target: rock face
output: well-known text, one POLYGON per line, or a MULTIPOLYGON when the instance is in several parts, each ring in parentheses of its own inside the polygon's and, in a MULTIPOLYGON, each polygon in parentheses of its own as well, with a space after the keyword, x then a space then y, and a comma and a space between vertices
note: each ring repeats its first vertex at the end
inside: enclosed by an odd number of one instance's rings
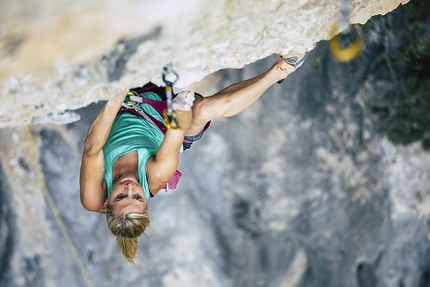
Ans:
MULTIPOLYGON (((0 97, 2 104, 0 108, 0 128, 10 126, 51 121, 62 123, 76 121, 76 116, 65 111, 74 110, 108 98, 117 88, 141 85, 149 80, 159 84, 162 67, 171 61, 180 76, 177 87, 184 87, 201 79, 210 73, 226 68, 239 68, 275 53, 300 52, 312 49, 318 41, 330 38, 332 29, 339 19, 339 4, 332 1, 290 0, 252 1, 235 0, 223 1, 166 1, 99 0, 83 1, 45 1, 39 0, 23 5, 11 0, 0 0, 2 15, 0 20, 0 97)), ((373 15, 387 13, 408 0, 355 0, 350 3, 350 23, 364 23, 373 15)))
MULTIPOLYGON (((147 233, 151 238, 140 237, 136 268, 131 267, 122 257, 102 215, 86 212, 79 203, 79 169, 83 143, 88 127, 104 103, 97 103, 75 111, 82 119, 66 125, 37 125, 31 127, 47 186, 81 259, 95 286, 191 286, 278 287, 351 286, 355 287, 430 286, 430 188, 430 154, 423 151, 419 144, 398 148, 388 142, 363 105, 362 99, 382 90, 386 80, 374 90, 368 86, 376 82, 367 69, 359 69, 351 63, 340 64, 333 60, 326 42, 319 42, 303 66, 286 79, 282 85, 275 85, 257 102, 244 112, 229 119, 214 121, 208 132, 190 150, 182 154, 179 168, 183 174, 177 190, 158 194, 149 201, 151 225, 147 233)), ((2 128, 0 137, 0 286, 87 286, 69 250, 51 211, 37 182, 37 166, 32 156, 32 148, 25 127, 2 128)), ((273 56, 247 66, 241 70, 223 70, 192 87, 206 95, 229 85, 263 72, 277 59, 273 56)), ((365 51, 360 56, 361 65, 368 67, 385 53, 375 48, 378 38, 369 32, 365 51)), ((391 21, 391 13, 383 18, 391 21)), ((405 13, 398 9, 392 13, 405 13)))

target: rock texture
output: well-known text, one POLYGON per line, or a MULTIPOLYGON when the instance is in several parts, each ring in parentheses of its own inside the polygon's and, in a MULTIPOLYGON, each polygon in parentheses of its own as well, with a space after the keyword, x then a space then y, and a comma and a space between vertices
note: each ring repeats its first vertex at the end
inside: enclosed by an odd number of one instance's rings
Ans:
MULTIPOLYGON (((331 30, 339 18, 339 3, 331 1, 295 0, 245 1, 241 0, 227 1, 167 1, 98 0, 84 1, 32 1, 26 5, 10 0, 1 0, 0 37, 0 127, 16 126, 32 122, 71 122, 77 119, 76 115, 68 112, 108 98, 117 88, 140 85, 149 80, 159 84, 162 67, 171 61, 181 76, 176 86, 184 87, 201 79, 210 73, 226 68, 239 68, 275 53, 300 52, 312 49, 318 41, 331 38, 331 30)), ((351 23, 364 23, 373 15, 386 13, 409 0, 353 0, 349 11, 351 23)))
MULTIPOLYGON (((180 168, 183 176, 177 190, 159 194, 149 201, 152 222, 147 234, 152 238, 140 237, 136 268, 131 267, 121 256, 102 215, 87 212, 80 206, 78 178, 83 139, 90 124, 104 103, 96 103, 75 111, 82 119, 66 125, 36 125, 31 127, 46 183, 80 257, 95 286, 131 286, 172 287, 181 286, 288 287, 347 286, 357 287, 430 286, 430 175, 430 154, 423 151, 419 144, 398 148, 389 143, 363 104, 363 99, 383 90, 386 79, 379 86, 368 69, 358 68, 352 63, 340 64, 333 60, 326 42, 318 43, 303 66, 285 80, 283 84, 273 86, 261 99, 240 115, 228 119, 215 121, 208 132, 188 151, 181 155, 180 168)), ((0 133, 0 286, 87 286, 64 240, 37 182, 36 166, 25 127, 3 128, 0 133)), ((262 72, 276 61, 276 55, 247 66, 242 70, 228 69, 211 75, 192 87, 204 94, 210 94, 231 84, 262 72)), ((376 48, 379 39, 369 31, 365 50, 360 57, 361 67, 368 67, 385 52, 376 48)), ((400 7, 392 13, 404 13, 400 7)))
MULTIPOLYGON (((394 147, 380 133, 358 100, 365 84, 351 66, 336 64, 322 42, 311 54, 307 62, 281 85, 276 85, 246 112, 230 119, 215 121, 207 134, 188 151, 181 155, 180 171, 184 174, 177 190, 159 194, 149 202, 152 221, 148 233, 151 238, 140 237, 136 268, 129 266, 119 253, 114 238, 107 229, 104 216, 88 212, 80 206, 78 177, 82 144, 87 128, 101 107, 101 102, 77 111, 82 120, 65 126, 49 125, 34 126, 32 130, 37 139, 42 167, 50 191, 82 260, 92 279, 94 286, 197 286, 274 287, 353 286, 358 287, 381 286, 429 286, 430 237, 428 222, 430 214, 430 155, 422 150, 419 144, 406 147, 394 147), (314 68, 317 61, 322 61, 325 73, 315 73, 314 68), (351 77, 358 81, 351 84, 351 77)), ((0 249, 1 259, 0 286, 85 286, 84 280, 34 179, 34 164, 24 127, 3 129, 1 133, 1 198, 1 222, 0 249), (20 159, 30 167, 28 172, 19 163, 20 159)), ((222 71, 210 79, 220 88, 263 71, 277 59, 271 57, 240 70, 222 71)))

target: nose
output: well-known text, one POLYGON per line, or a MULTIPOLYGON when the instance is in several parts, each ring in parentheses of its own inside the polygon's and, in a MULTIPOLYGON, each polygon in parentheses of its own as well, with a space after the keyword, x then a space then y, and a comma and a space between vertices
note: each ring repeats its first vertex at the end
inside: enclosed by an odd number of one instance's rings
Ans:
POLYGON ((126 183, 125 185, 125 189, 127 192, 131 192, 133 187, 135 186, 131 183, 126 183))

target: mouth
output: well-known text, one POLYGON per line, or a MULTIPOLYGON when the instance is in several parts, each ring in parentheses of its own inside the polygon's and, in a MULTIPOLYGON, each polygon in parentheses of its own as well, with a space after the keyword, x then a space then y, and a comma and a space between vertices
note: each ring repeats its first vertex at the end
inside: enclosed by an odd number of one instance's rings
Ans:
POLYGON ((136 178, 134 177, 136 176, 130 175, 126 175, 122 177, 121 177, 119 181, 117 182, 122 184, 125 183, 131 183, 138 184, 138 182, 136 178))

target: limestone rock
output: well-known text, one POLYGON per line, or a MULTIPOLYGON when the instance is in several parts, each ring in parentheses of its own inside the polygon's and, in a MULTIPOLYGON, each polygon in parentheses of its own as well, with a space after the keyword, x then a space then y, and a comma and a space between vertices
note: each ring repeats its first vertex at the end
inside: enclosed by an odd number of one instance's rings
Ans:
MULTIPOLYGON (((0 128, 31 123, 32 119, 54 113, 77 109, 110 97, 120 88, 141 85, 150 80, 160 85, 161 68, 171 61, 180 77, 177 87, 183 88, 211 73, 226 68, 239 68, 275 53, 280 54, 310 50, 321 40, 331 38, 330 31, 339 19, 339 3, 328 0, 322 1, 307 0, 229 1, 190 0, 184 1, 134 1, 130 0, 54 1, 37 0, 23 4, 12 0, 0 0, 2 15, 0 22, 0 128)), ((350 9, 350 23, 364 23, 373 15, 386 13, 409 0, 353 0, 350 9)))
MULTIPOLYGON (((79 203, 79 169, 84 139, 89 126, 104 103, 97 103, 75 111, 82 119, 66 125, 37 125, 31 127, 46 183, 79 255, 95 286, 142 286, 281 287, 348 286, 361 287, 430 286, 430 227, 430 154, 422 150, 419 144, 397 147, 388 142, 363 105, 363 99, 390 91, 390 83, 385 77, 379 78, 371 70, 357 68, 357 64, 367 67, 384 56, 388 49, 380 49, 381 35, 370 30, 367 38, 373 40, 355 63, 340 64, 334 60, 325 41, 319 43, 301 68, 288 77, 282 85, 275 85, 246 111, 232 118, 215 120, 205 135, 181 156, 179 168, 183 174, 177 190, 158 194, 148 202, 151 215, 151 224, 147 232, 152 238, 140 237, 135 269, 122 258, 103 215, 86 211, 79 203)), ((86 286, 83 278, 40 189, 31 147, 24 127, 0 129, 0 286, 86 286)), ((194 87, 196 91, 208 93, 265 71, 277 58, 273 56, 239 70, 229 69, 213 74, 194 87)), ((379 20, 385 23, 401 18, 409 10, 399 9, 379 20)))

